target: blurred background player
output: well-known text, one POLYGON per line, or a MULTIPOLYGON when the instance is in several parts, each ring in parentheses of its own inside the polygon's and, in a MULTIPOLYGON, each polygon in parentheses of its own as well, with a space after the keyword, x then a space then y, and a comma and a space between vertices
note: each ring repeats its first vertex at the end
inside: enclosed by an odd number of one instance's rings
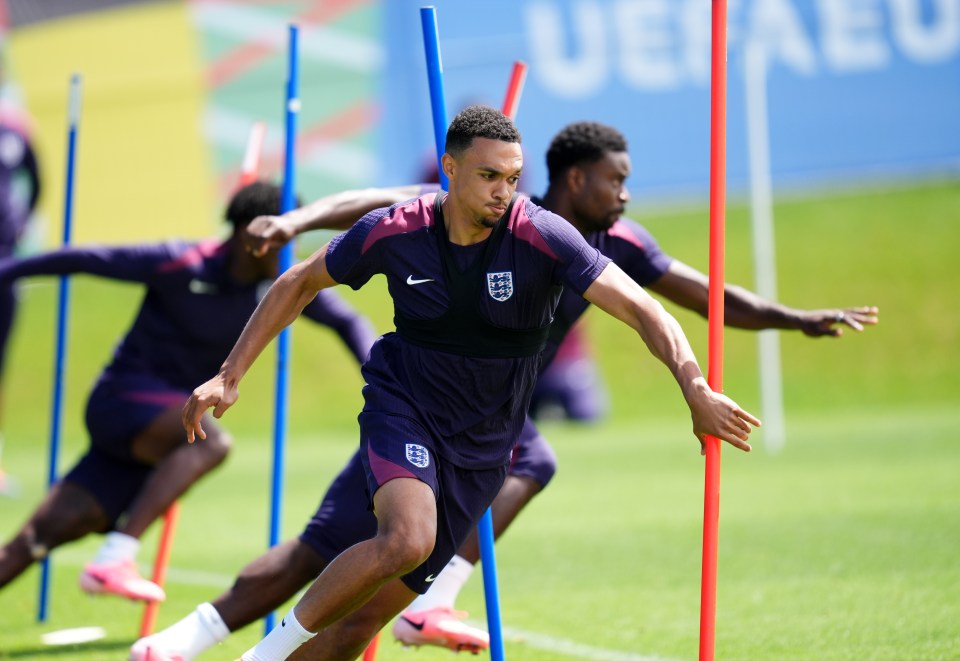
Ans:
MULTIPOLYGON (((225 213, 233 231, 228 239, 191 243, 176 241, 142 246, 69 248, 29 258, 0 260, 0 283, 8 284, 23 276, 84 273, 146 285, 145 296, 133 325, 120 342, 89 397, 85 418, 91 444, 84 456, 53 487, 17 534, 0 551, 0 588, 56 547, 93 533, 107 533, 103 546, 81 574, 80 586, 89 593, 112 593, 135 600, 159 601, 165 598, 162 588, 140 576, 134 563, 143 531, 199 479, 222 462, 232 444, 228 434, 207 418, 208 443, 188 445, 180 421, 181 406, 195 385, 215 374, 278 271, 278 253, 272 250, 256 256, 245 250, 242 237, 249 222, 258 215, 278 213, 282 191, 275 185, 257 181, 236 191, 225 213)), ((358 362, 364 360, 375 336, 369 324, 337 297, 327 291, 307 303, 303 315, 336 331, 358 362)))
MULTIPOLYGON (((14 254, 27 226, 28 220, 36 207, 41 189, 41 184, 36 156, 31 143, 32 132, 30 118, 11 104, 0 101, 0 258, 8 258, 14 254)), ((15 316, 16 294, 13 282, 0 282, 0 495, 11 495, 16 491, 13 483, 4 471, 2 466, 4 401, 3 392, 3 380, 7 342, 15 316)), ((2 62, 0 62, 0 85, 2 85, 2 62)))

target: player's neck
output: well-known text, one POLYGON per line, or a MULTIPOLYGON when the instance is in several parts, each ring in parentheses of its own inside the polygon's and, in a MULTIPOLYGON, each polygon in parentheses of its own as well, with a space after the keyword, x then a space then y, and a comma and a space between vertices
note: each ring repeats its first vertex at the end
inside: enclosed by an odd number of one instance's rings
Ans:
POLYGON ((492 229, 483 225, 469 216, 462 208, 458 207, 448 194, 443 203, 443 217, 449 242, 453 244, 465 246, 475 244, 485 240, 490 236, 492 229))
POLYGON ((583 228, 578 224, 573 207, 568 198, 551 185, 541 200, 541 206, 546 209, 560 216, 566 220, 578 230, 582 234, 586 234, 583 228))
POLYGON ((271 273, 270 265, 266 258, 257 258, 243 248, 242 240, 235 236, 229 240, 231 245, 228 260, 227 268, 230 279, 241 284, 248 284, 275 277, 275 273, 271 273))

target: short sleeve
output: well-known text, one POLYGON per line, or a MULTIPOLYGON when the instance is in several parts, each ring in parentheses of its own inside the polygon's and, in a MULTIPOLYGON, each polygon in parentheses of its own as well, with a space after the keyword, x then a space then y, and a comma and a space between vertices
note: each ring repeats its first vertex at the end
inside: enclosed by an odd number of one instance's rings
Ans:
POLYGON ((370 278, 381 270, 379 245, 366 246, 367 239, 371 232, 387 213, 388 209, 377 209, 367 214, 345 232, 333 238, 330 243, 326 255, 326 267, 333 279, 354 289, 358 289, 368 282, 370 278))
POLYGON ((647 286, 659 280, 668 270, 673 258, 662 251, 655 239, 646 228, 632 221, 621 219, 607 233, 607 245, 601 246, 601 250, 606 254, 635 281, 642 286, 647 286))
POLYGON ((579 231, 563 218, 534 204, 530 203, 528 207, 528 213, 533 226, 547 248, 556 258, 555 278, 558 282, 581 296, 598 277, 611 260, 594 247, 588 244, 579 231))

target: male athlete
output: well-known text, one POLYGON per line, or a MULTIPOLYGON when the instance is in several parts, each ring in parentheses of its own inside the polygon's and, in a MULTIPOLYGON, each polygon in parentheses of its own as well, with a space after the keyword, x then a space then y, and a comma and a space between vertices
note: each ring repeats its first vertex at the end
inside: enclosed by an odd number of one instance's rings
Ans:
POLYGON ((201 421, 210 407, 218 418, 236 401, 239 381, 268 342, 322 289, 341 283, 359 288, 377 273, 385 274, 394 303, 397 332, 380 337, 363 367, 365 405, 360 417, 360 455, 377 523, 376 536, 354 544, 335 557, 277 627, 242 657, 247 661, 287 658, 313 638, 306 653, 313 659, 354 659, 380 627, 431 585, 502 487, 512 450, 522 426, 561 287, 568 287, 636 330, 651 352, 670 368, 690 409, 695 436, 713 435, 746 452, 750 430, 760 422, 722 394, 710 391, 678 323, 631 279, 592 246, 565 220, 514 194, 522 168, 519 133, 508 118, 491 108, 472 106, 457 115, 448 130, 442 166, 451 184, 448 195, 427 195, 412 202, 372 212, 345 233, 279 278, 264 298, 216 376, 195 389, 182 413, 189 440, 206 436, 201 421))

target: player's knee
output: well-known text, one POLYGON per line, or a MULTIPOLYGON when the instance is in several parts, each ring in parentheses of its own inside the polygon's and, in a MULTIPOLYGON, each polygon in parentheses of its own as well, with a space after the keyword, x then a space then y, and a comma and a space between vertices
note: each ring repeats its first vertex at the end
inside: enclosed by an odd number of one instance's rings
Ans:
POLYGON ((429 557, 433 550, 436 536, 436 526, 423 522, 409 522, 391 526, 388 530, 378 533, 378 538, 383 548, 381 555, 389 566, 387 574, 392 575, 400 575, 408 572, 420 565, 429 557))
POLYGON ((547 448, 547 451, 543 452, 536 463, 533 467, 531 476, 539 485, 541 489, 547 486, 556 473, 558 465, 557 457, 552 448, 547 448))
POLYGON ((201 441, 201 446, 211 466, 217 466, 225 460, 229 453, 233 445, 233 438, 229 433, 222 430, 217 429, 214 433, 208 432, 207 438, 201 441))
POLYGON ((100 522, 95 516, 68 512, 61 516, 55 517, 49 516, 32 519, 24 528, 21 534, 22 538, 28 549, 31 557, 36 561, 44 559, 50 551, 68 542, 79 539, 97 530, 100 522))
POLYGON ((557 472, 558 462, 556 454, 549 445, 544 444, 536 453, 527 455, 510 468, 509 476, 519 478, 527 478, 536 484, 538 492, 547 486, 557 472))

